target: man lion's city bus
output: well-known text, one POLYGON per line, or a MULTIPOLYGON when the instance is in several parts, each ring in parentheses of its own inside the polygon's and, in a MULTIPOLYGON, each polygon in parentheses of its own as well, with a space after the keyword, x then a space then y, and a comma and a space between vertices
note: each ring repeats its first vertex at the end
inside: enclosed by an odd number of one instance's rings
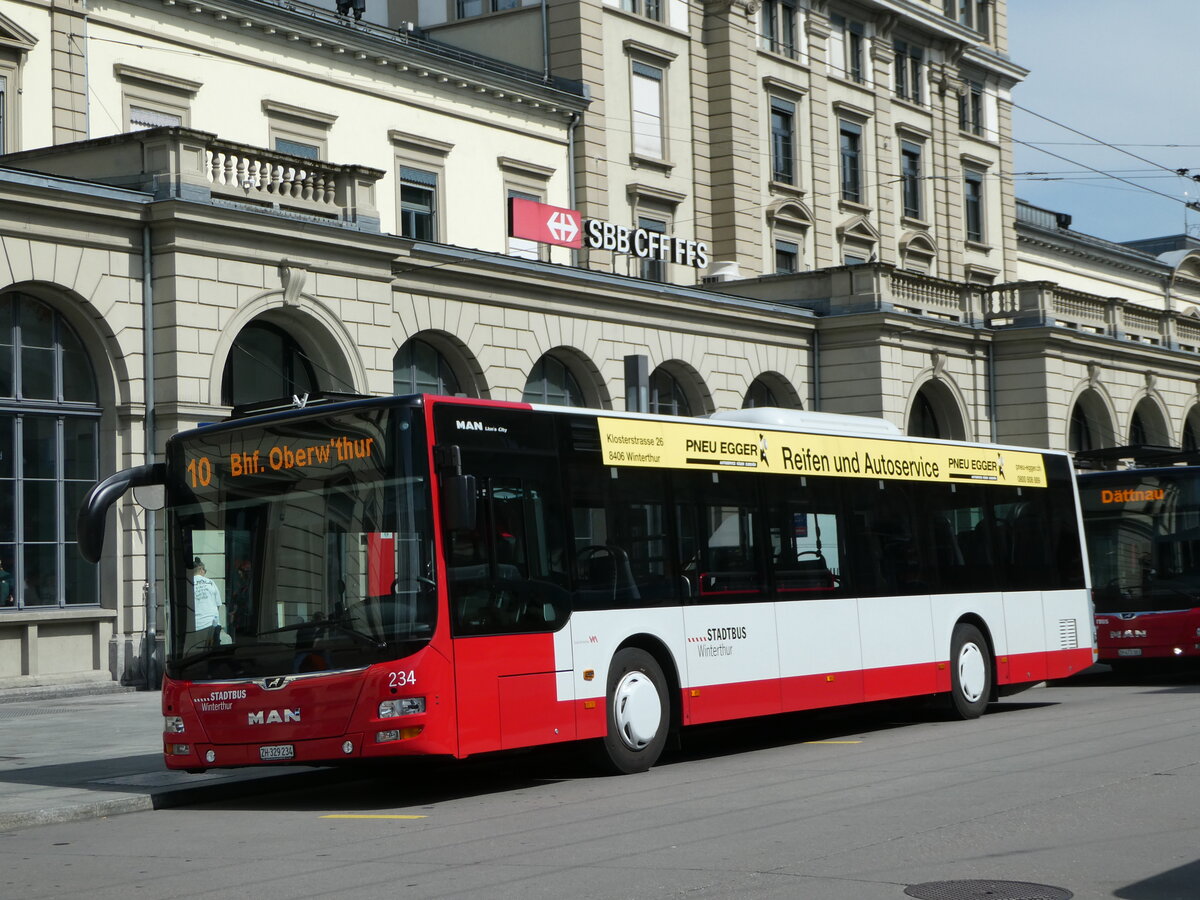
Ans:
POLYGON ((1200 466, 1168 466, 1082 473, 1078 478, 1088 548, 1096 614, 1097 645, 1101 661, 1117 666, 1138 661, 1193 660, 1200 657, 1200 466))
POLYGON ((741 410, 697 419, 425 396, 353 400, 238 418, 175 435, 167 442, 165 462, 123 471, 94 487, 80 512, 80 545, 86 557, 100 557, 106 509, 130 485, 166 483, 167 625, 163 698, 166 765, 185 770, 427 754, 457 756, 584 740, 613 772, 642 772, 657 760, 670 735, 689 725, 894 698, 943 695, 950 713, 974 719, 999 695, 1088 668, 1094 661, 1092 612, 1073 469, 1063 453, 907 438, 883 420, 770 409, 741 410), (192 577, 204 566, 203 604, 192 577))

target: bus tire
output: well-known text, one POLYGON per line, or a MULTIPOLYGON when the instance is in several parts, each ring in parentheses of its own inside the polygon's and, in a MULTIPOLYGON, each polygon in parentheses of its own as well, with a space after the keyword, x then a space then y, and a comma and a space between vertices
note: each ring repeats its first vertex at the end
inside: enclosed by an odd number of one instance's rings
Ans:
POLYGON ((992 687, 992 661, 988 645, 978 627, 965 623, 957 623, 952 634, 950 659, 952 682, 950 707, 953 714, 962 719, 974 719, 982 715, 991 699, 992 687))
POLYGON ((601 765, 615 774, 632 774, 646 771, 659 759, 667 740, 670 723, 670 704, 663 672, 656 660, 646 650, 627 648, 617 652, 609 668, 606 717, 608 730, 602 741, 601 765))

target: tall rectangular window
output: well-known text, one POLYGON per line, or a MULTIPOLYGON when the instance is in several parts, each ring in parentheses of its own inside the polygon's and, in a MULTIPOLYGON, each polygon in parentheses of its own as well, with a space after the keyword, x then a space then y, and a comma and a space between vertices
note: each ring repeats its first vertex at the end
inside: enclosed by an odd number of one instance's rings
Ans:
POLYGON ((896 39, 894 43, 894 72, 895 92, 897 96, 915 103, 922 103, 923 84, 922 73, 924 59, 924 52, 922 48, 906 40, 896 39))
POLYGON ((921 145, 908 141, 901 141, 901 168, 903 203, 903 216, 920 220, 922 213, 922 204, 921 145))
POLYGON ((978 32, 986 39, 990 39, 990 0, 944 0, 944 13, 946 17, 956 20, 961 24, 978 32))
POLYGON ((762 45, 764 49, 783 54, 793 58, 797 57, 796 28, 797 14, 795 0, 764 0, 761 13, 761 25, 762 45))
POLYGON ((966 237, 968 241, 983 242, 984 238, 984 214, 983 173, 969 169, 964 171, 964 210, 966 237))
POLYGON ((775 247, 775 274, 791 274, 799 271, 799 246, 794 242, 776 239, 774 243, 775 247))
POLYGON ((631 75, 632 107, 633 154, 658 160, 664 158, 663 101, 663 89, 664 71, 660 68, 633 60, 631 75))
MULTIPOLYGON (((645 280, 659 282, 666 282, 666 264, 663 260, 656 258, 645 258, 640 261, 640 277, 645 280)), ((638 217, 638 228, 648 231, 665 234, 667 229, 664 221, 647 217, 638 217)))
POLYGON ((437 240, 436 214, 437 174, 419 169, 401 166, 400 171, 401 188, 400 192, 401 208, 400 215, 401 235, 408 238, 430 241, 437 240))
MULTIPOLYGON (((508 255, 525 259, 537 260, 541 258, 541 245, 537 241, 509 236, 508 241, 508 255)), ((510 189, 507 193, 508 199, 517 198, 541 203, 543 197, 525 192, 510 189)))
POLYGON ((973 81, 967 81, 964 91, 959 96, 959 121, 960 129, 979 136, 984 135, 984 89, 981 83, 973 81))
POLYGON ((795 184, 795 121, 796 109, 794 103, 778 98, 771 98, 771 111, 770 115, 772 180, 780 183, 795 184))
POLYGON ((625 11, 644 16, 655 21, 662 21, 662 4, 661 0, 621 0, 620 8, 625 11))
POLYGON ((857 124, 843 120, 839 126, 841 194, 843 200, 862 203, 862 163, 861 154, 862 128, 857 124))
POLYGON ((830 17, 832 22, 842 35, 844 58, 844 75, 851 80, 860 83, 865 81, 864 57, 865 53, 865 26, 860 22, 847 19, 843 16, 836 14, 830 17))

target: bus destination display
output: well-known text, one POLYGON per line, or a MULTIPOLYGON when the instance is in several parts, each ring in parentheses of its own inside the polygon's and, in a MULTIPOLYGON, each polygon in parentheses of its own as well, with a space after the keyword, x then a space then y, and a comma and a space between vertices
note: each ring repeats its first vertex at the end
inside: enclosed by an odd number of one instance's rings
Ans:
POLYGON ((185 454, 185 482, 192 490, 212 487, 215 480, 248 480, 274 474, 284 475, 323 474, 348 465, 377 468, 382 452, 378 438, 341 434, 318 440, 291 437, 286 439, 270 434, 264 436, 260 446, 241 444, 242 449, 210 447, 209 452, 197 452, 189 447, 185 454))

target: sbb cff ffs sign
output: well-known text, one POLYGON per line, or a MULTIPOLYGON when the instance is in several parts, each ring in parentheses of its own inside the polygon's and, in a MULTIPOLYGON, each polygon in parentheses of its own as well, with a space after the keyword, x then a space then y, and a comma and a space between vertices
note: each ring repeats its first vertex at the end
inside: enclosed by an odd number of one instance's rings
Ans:
POLYGON ((593 219, 584 221, 578 211, 556 207, 521 198, 510 198, 509 236, 565 247, 605 250, 630 255, 642 259, 651 259, 704 269, 708 263, 708 249, 703 242, 682 239, 643 228, 631 228, 593 219))

